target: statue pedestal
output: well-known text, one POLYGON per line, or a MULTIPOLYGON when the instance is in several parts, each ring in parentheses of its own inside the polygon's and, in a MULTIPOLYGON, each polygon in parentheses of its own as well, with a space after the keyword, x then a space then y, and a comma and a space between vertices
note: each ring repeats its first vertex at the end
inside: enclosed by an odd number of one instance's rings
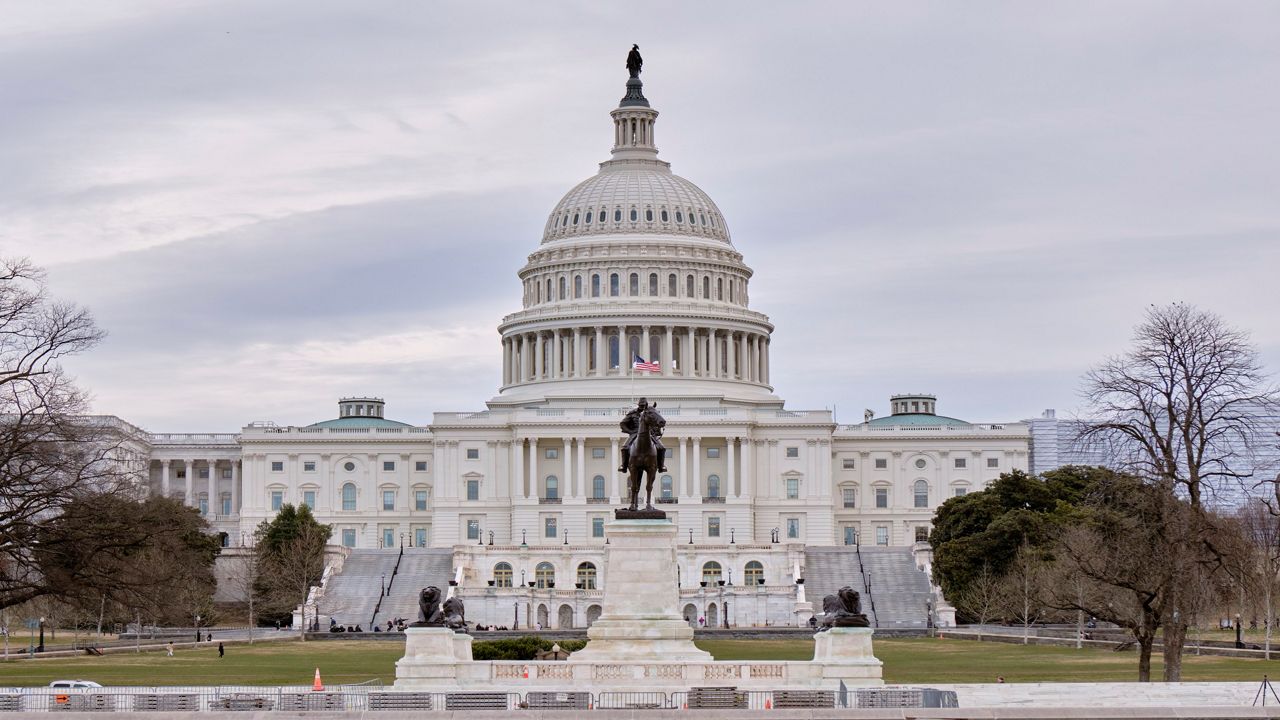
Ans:
POLYGON ((605 525, 609 543, 605 549, 602 614, 588 629, 589 643, 584 649, 570 654, 569 663, 651 662, 711 662, 711 654, 694 647, 693 630, 681 615, 676 573, 676 527, 669 519, 658 520, 615 520, 605 525))
POLYGON ((814 664, 822 667, 822 677, 826 680, 841 680, 850 685, 881 684, 882 664, 874 655, 872 645, 873 629, 862 627, 835 627, 815 634, 814 664))
POLYGON ((410 627, 405 630, 406 644, 405 655, 396 662, 396 687, 440 689, 459 686, 459 666, 472 664, 472 636, 443 627, 410 627))

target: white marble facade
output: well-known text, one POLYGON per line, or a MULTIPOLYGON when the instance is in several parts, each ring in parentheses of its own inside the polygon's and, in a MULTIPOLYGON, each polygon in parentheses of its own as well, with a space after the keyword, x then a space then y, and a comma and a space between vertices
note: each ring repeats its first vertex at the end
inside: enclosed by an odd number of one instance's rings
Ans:
POLYGON ((979 489, 1002 472, 1028 468, 1028 428, 1023 423, 973 424, 937 415, 932 395, 901 395, 890 400, 891 414, 852 425, 837 424, 829 411, 789 411, 770 385, 770 321, 749 305, 752 270, 732 244, 726 220, 709 196, 658 159, 654 133, 657 111, 632 99, 613 111, 614 148, 597 173, 572 189, 549 215, 542 239, 519 274, 524 290, 523 306, 498 324, 503 366, 499 392, 478 412, 439 413, 427 424, 407 424, 388 419, 380 398, 343 398, 336 418, 304 427, 254 423, 233 434, 150 434, 150 488, 202 507, 230 545, 240 545, 283 503, 309 503, 321 521, 335 525, 334 543, 363 548, 404 545, 473 548, 475 581, 490 580, 497 564, 510 555, 513 569, 552 563, 564 589, 606 541, 602 527, 624 492, 618 466, 620 417, 641 395, 657 403, 667 420, 668 472, 655 490, 690 555, 682 587, 696 597, 701 569, 710 561, 741 578, 756 552, 767 584, 790 584, 804 545, 910 545, 926 534, 934 508, 955 494, 979 489), (631 372, 633 354, 661 362, 657 373, 631 372))

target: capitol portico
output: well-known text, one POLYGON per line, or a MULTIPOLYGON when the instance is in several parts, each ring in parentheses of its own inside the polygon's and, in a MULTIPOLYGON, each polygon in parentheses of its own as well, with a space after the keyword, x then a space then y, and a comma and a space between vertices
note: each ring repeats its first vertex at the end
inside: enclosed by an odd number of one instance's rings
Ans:
POLYGON ((523 306, 498 324, 503 362, 500 389, 481 411, 437 413, 425 426, 395 421, 393 405, 375 397, 343 398, 335 418, 302 427, 255 423, 234 434, 150 434, 150 489, 200 506, 230 546, 249 542, 255 528, 286 503, 305 504, 334 529, 333 543, 353 548, 452 548, 469 581, 482 588, 511 588, 516 580, 542 588, 557 573, 590 590, 608 579, 583 574, 606 542, 605 522, 624 495, 618 423, 637 397, 648 397, 666 418, 667 467, 654 493, 688 544, 680 581, 686 589, 730 575, 775 587, 776 612, 761 608, 751 622, 790 622, 805 547, 867 545, 903 547, 925 539, 933 511, 945 498, 982 488, 1001 473, 1029 467, 1029 431, 1024 423, 975 424, 937 414, 936 398, 925 393, 894 396, 885 416, 839 426, 829 410, 788 411, 770 383, 770 319, 750 306, 751 269, 732 242, 727 220, 708 195, 657 157, 656 117, 636 79, 612 115, 613 148, 596 173, 570 190, 550 213, 539 244, 520 271, 523 306), (659 363, 656 371, 632 371, 633 357, 659 363))

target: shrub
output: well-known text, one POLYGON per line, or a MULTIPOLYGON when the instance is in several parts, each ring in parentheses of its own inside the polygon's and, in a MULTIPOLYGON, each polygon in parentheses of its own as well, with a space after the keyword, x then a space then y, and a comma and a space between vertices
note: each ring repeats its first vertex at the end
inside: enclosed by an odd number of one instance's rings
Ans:
POLYGON ((586 640, 568 640, 556 641, 534 636, 525 636, 516 638, 474 641, 472 647, 473 659, 478 661, 485 660, 533 660, 537 652, 550 650, 558 643, 563 651, 572 652, 582 649, 586 644, 586 640))

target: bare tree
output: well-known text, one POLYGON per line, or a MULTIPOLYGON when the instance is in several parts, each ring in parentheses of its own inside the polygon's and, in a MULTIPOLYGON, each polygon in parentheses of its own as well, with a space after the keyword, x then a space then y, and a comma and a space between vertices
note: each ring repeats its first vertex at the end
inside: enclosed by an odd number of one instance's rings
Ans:
POLYGON ((1005 617, 1018 620, 1023 625, 1023 644, 1029 644, 1029 628, 1043 618, 1047 607, 1044 597, 1050 577, 1042 551, 1024 543, 999 584, 1000 596, 999 606, 1005 617))
POLYGON ((989 565, 984 563, 981 571, 954 602, 957 608, 978 621, 978 638, 981 642, 983 626, 997 614, 1002 603, 1003 596, 1002 579, 992 571, 989 565))
POLYGON ((1229 326, 1218 316, 1184 304, 1150 308, 1143 323, 1136 328, 1133 347, 1125 354, 1109 359, 1086 374, 1084 391, 1090 417, 1079 438, 1082 443, 1101 450, 1118 469, 1185 494, 1193 507, 1201 509, 1205 495, 1227 490, 1229 485, 1240 486, 1253 477, 1253 452, 1267 441, 1264 414, 1275 409, 1280 396, 1268 380, 1246 333, 1229 326))
POLYGON ((301 620, 298 627, 299 639, 304 641, 307 623, 306 606, 312 587, 319 585, 323 573, 327 540, 330 534, 330 526, 313 523, 299 523, 291 537, 284 539, 273 549, 263 555, 259 572, 259 589, 266 604, 277 612, 282 612, 301 607, 301 620))
POLYGON ((1266 501, 1254 500, 1238 510, 1237 515, 1244 542, 1235 554, 1240 566, 1241 581, 1252 574, 1258 588, 1262 592, 1264 621, 1264 651, 1266 659, 1271 659, 1271 640, 1275 615, 1274 596, 1277 579, 1280 575, 1280 513, 1266 501))
POLYGON ((87 406, 85 395, 73 384, 60 365, 65 357, 89 350, 104 336, 86 310, 49 298, 43 272, 24 260, 0 260, 0 481, 4 502, 0 504, 0 609, 65 589, 51 586, 34 552, 42 533, 61 516, 66 506, 90 495, 135 494, 143 460, 135 429, 122 423, 84 416, 87 406))
POLYGON ((249 630, 249 643, 254 644, 254 632, 257 624, 256 605, 257 597, 254 589, 260 583, 260 572, 261 562, 257 552, 251 549, 244 549, 234 557, 224 558, 227 565, 227 578, 229 589, 246 600, 247 617, 249 630))

